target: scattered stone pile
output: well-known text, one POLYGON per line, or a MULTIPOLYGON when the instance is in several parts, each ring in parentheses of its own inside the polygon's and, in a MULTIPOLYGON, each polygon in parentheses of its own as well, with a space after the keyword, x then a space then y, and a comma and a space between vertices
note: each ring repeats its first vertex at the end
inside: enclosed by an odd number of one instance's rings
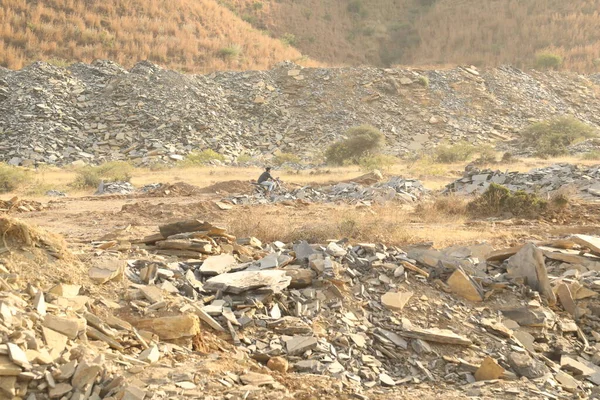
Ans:
POLYGON ((119 194, 124 195, 133 193, 135 190, 134 186, 128 182, 122 182, 117 181, 113 182, 101 182, 98 187, 94 195, 113 194, 119 194))
MULTIPOLYGON (((125 275, 131 280, 131 306, 144 316, 177 307, 182 314, 176 317, 148 319, 138 324, 138 329, 148 330, 166 341, 192 337, 197 330, 188 319, 191 315, 273 371, 329 375, 360 396, 373 388, 387 392, 395 386, 426 382, 439 387, 461 387, 470 396, 503 396, 520 393, 549 398, 599 395, 600 375, 600 238, 581 235, 540 243, 529 243, 508 249, 496 250, 485 244, 436 250, 424 246, 403 250, 378 244, 351 245, 344 240, 320 245, 275 242, 266 246, 255 238, 237 239, 211 224, 193 220, 161 226, 159 234, 132 243, 139 251, 180 257, 171 262, 149 255, 130 262, 125 275)), ((272 377, 259 374, 254 377, 256 386, 272 385, 272 377)), ((226 388, 236 384, 221 382, 226 388)), ((108 272, 103 278, 113 279, 108 272)))
POLYGON ((252 195, 238 195, 229 197, 223 200, 234 204, 257 204, 273 202, 305 201, 317 203, 330 202, 347 202, 353 204, 361 204, 365 205, 382 204, 391 201, 397 201, 410 203, 418 200, 429 193, 419 180, 413 179, 407 179, 397 176, 391 178, 385 182, 374 183, 368 180, 364 181, 367 185, 353 181, 343 182, 332 185, 317 187, 308 186, 287 190, 283 187, 272 194, 257 190, 252 195))
POLYGON ((291 152, 307 159, 317 147, 322 148, 340 137, 350 127, 362 124, 373 124, 386 134, 389 153, 399 155, 421 150, 444 140, 454 141, 464 139, 477 143, 507 139, 533 119, 543 119, 562 114, 572 114, 594 125, 600 125, 600 103, 595 94, 599 84, 586 76, 567 73, 526 73, 507 66, 478 73, 473 67, 441 71, 424 71, 374 68, 304 69, 291 63, 282 63, 269 71, 223 72, 202 76, 185 75, 162 69, 148 62, 141 62, 128 71, 111 62, 97 61, 90 65, 78 63, 65 69, 39 62, 17 71, 4 71, 0 77, 0 160, 16 165, 86 163, 128 159, 144 164, 178 161, 191 151, 212 148, 232 160, 242 154, 270 157, 278 151, 291 152), (419 77, 428 77, 429 87, 420 85, 419 77))
POLYGON ((547 167, 534 169, 526 173, 503 171, 487 169, 482 170, 475 168, 466 170, 463 178, 457 180, 446 187, 446 191, 455 193, 464 194, 482 193, 493 183, 505 186, 512 191, 522 190, 528 192, 535 192, 543 194, 556 191, 561 188, 572 188, 584 197, 592 198, 600 196, 600 167, 583 167, 571 164, 556 164, 547 167))
POLYGON ((47 208, 48 206, 36 201, 19 199, 18 197, 14 197, 9 200, 0 200, 0 213, 28 212, 35 211, 41 211, 47 208))

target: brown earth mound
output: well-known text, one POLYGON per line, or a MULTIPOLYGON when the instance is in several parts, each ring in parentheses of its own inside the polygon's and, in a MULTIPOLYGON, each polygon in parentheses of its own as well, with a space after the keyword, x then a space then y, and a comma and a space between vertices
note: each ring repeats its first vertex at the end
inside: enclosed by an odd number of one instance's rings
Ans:
POLYGON ((68 249, 67 244, 61 236, 30 225, 18 219, 4 216, 0 220, 0 233, 1 237, 0 248, 0 263, 4 264, 12 271, 18 273, 22 278, 27 278, 29 283, 34 283, 43 286, 50 283, 80 283, 85 275, 83 263, 68 249))
POLYGON ((209 186, 201 189, 201 193, 214 193, 221 194, 225 193, 232 194, 248 194, 253 192, 254 188, 252 183, 247 181, 235 180, 230 180, 232 181, 219 182, 209 186))

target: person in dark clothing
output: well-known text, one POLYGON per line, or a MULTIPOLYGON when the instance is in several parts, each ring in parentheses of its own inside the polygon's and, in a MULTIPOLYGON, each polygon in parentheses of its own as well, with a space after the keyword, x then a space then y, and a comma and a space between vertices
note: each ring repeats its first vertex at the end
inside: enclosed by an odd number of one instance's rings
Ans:
POLYGON ((267 188, 268 191, 271 192, 275 186, 275 179, 271 176, 270 171, 271 171, 271 167, 266 167, 265 172, 262 173, 258 179, 258 184, 259 184, 267 188))

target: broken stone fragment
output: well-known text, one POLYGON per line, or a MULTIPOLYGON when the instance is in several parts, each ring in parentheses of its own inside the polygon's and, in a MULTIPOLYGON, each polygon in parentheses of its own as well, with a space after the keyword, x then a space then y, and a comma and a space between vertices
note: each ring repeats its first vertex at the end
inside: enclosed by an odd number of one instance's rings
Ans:
POLYGON ((575 375, 591 376, 596 372, 594 369, 590 368, 581 362, 574 359, 568 356, 562 355, 560 363, 561 369, 563 369, 573 373, 575 375))
POLYGON ((192 337, 200 332, 200 324, 199 319, 196 315, 190 314, 186 314, 177 316, 157 318, 141 319, 133 324, 139 329, 149 331, 158 335, 161 340, 172 340, 184 337, 192 337))
POLYGON ((508 362, 511 367, 519 376, 523 376, 532 379, 538 378, 544 375, 550 371, 547 366, 542 362, 534 359, 525 353, 511 352, 508 357, 508 362))
POLYGON ((391 310, 396 311, 401 311, 412 297, 414 293, 409 291, 405 292, 388 292, 381 296, 381 301, 384 306, 391 310))
POLYGON ((89 271, 89 276, 92 281, 97 284, 103 284, 116 279, 121 279, 127 266, 127 262, 125 260, 113 259, 98 259, 100 260, 95 260, 94 265, 89 271))
POLYGON ((102 366, 97 364, 89 364, 84 361, 79 364, 71 380, 71 385, 76 389, 84 389, 88 385, 94 382, 96 378, 102 371, 102 366))
POLYGON ((600 238, 582 234, 572 235, 571 240, 583 247, 590 249, 594 253, 600 254, 600 238))
POLYGON ((293 246, 293 249, 295 253, 296 257, 296 259, 300 262, 308 262, 310 256, 314 254, 315 254, 315 250, 305 241, 303 241, 293 246))
POLYGON ((160 302, 164 300, 163 292, 159 287, 155 286, 141 286, 139 289, 143 296, 149 301, 153 304, 156 303, 160 302))
POLYGON ((558 298, 566 311, 570 313, 575 319, 578 319, 580 315, 579 309, 573 298, 572 294, 568 285, 562 283, 557 286, 556 291, 558 298))
POLYGON ((310 336, 295 336, 285 342, 286 346, 287 354, 292 355, 302 354, 305 352, 316 348, 318 343, 317 338, 310 336))
POLYGON ((25 352, 17 345, 13 343, 8 343, 8 355, 12 362, 22 368, 27 369, 31 369, 31 365, 27 358, 25 352))
POLYGON ((504 374, 505 370, 492 358, 488 356, 483 361, 478 369, 475 373, 475 379, 478 381, 490 380, 499 379, 504 374))
POLYGON ((147 362, 151 364, 158 362, 160 358, 160 352, 157 346, 155 345, 151 346, 142 352, 137 358, 141 361, 147 362))
POLYGON ((541 294, 547 301, 550 306, 556 304, 556 298, 550 284, 543 256, 543 252, 531 243, 527 243, 514 255, 508 259, 507 271, 509 276, 513 278, 524 278, 527 285, 541 294))
POLYGON ((335 242, 331 242, 327 245, 326 250, 326 252, 330 255, 334 257, 344 257, 347 253, 347 251, 336 243, 335 242))
POLYGON ((236 266, 237 262, 235 257, 229 254, 223 254, 216 256, 211 256, 205 259, 201 267, 200 266, 200 271, 202 274, 212 276, 222 274, 228 272, 236 266))
POLYGON ((554 376, 557 382, 567 391, 572 392, 576 392, 578 388, 579 384, 578 381, 568 374, 562 371, 558 371, 554 376))
POLYGON ((325 365, 320 362, 316 360, 303 360, 294 364, 294 370, 298 372, 308 372, 321 374, 326 369, 325 365))
POLYGON ((482 302, 484 297, 483 289, 479 283, 474 280, 463 271, 462 268, 457 268, 450 276, 447 281, 447 283, 452 292, 468 300, 475 302, 482 302))
POLYGON ((67 336, 46 327, 42 327, 43 336, 47 346, 50 350, 50 357, 53 361, 60 356, 65 349, 67 344, 68 338, 67 336))
POLYGON ((51 329, 66 336, 70 339, 75 339, 81 332, 85 331, 86 327, 86 320, 75 317, 62 317, 49 314, 44 317, 43 326, 47 328, 51 329))
POLYGON ((267 290, 277 294, 287 287, 291 282, 291 278, 287 275, 285 270, 267 270, 263 271, 243 271, 218 275, 207 280, 204 285, 205 290, 215 292, 219 290, 230 293, 237 294, 252 290, 267 290))
POLYGON ((396 382, 388 375, 384 373, 383 373, 379 375, 379 379, 381 383, 385 386, 395 386, 396 384, 396 382))
POLYGON ((269 375, 256 373, 252 372, 249 372, 239 377, 240 379, 245 385, 262 386, 272 384, 276 382, 273 377, 269 375))
POLYGON ((540 327, 550 325, 554 322, 553 313, 549 311, 533 309, 526 307, 518 307, 514 308, 500 310, 504 316, 516 322, 521 326, 538 326, 540 327))
POLYGON ((22 372, 22 368, 15 364, 10 360, 9 356, 5 355, 0 355, 0 376, 17 376, 22 372))
POLYGON ((54 388, 50 388, 48 394, 51 400, 52 399, 61 398, 68 393, 72 391, 73 387, 70 385, 66 383, 58 383, 54 388))
POLYGON ((50 289, 48 292, 55 295, 59 297, 64 297, 69 298, 74 297, 78 295, 81 288, 81 285, 58 284, 50 289))

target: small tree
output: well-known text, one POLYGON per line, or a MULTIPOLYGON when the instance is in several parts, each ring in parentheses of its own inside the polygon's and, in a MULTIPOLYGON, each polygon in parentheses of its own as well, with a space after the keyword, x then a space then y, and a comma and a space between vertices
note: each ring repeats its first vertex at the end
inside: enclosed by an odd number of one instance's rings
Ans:
POLYGON ((325 155, 327 162, 336 165, 343 165, 349 163, 354 164, 358 164, 361 158, 367 155, 374 153, 384 145, 385 141, 384 135, 375 127, 368 125, 363 125, 351 128, 347 132, 347 138, 339 141, 331 145, 326 151, 325 155))

